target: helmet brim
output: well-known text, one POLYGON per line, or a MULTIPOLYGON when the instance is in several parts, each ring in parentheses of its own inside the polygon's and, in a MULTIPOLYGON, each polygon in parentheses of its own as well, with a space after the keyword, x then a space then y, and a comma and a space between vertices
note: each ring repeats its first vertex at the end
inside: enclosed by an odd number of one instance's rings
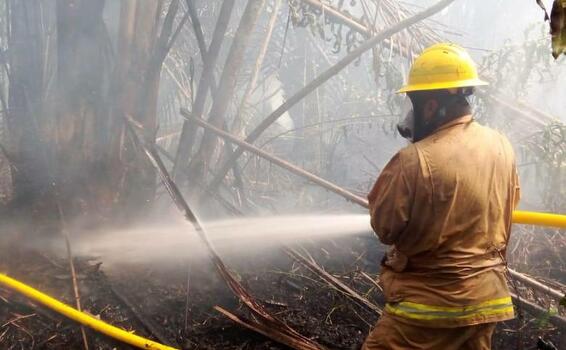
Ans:
POLYGON ((481 86, 485 86, 489 85, 489 83, 480 79, 471 79, 469 80, 458 81, 452 82, 432 83, 418 84, 408 84, 401 88, 395 93, 405 93, 417 91, 421 91, 440 90, 449 89, 470 87, 481 86))

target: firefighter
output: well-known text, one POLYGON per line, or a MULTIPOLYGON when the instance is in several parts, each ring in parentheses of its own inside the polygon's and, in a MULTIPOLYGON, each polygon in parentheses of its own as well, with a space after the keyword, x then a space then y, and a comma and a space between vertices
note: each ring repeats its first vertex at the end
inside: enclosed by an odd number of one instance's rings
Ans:
POLYGON ((513 149, 505 136, 476 122, 472 115, 469 100, 476 86, 488 84, 479 79, 474 62, 463 48, 453 44, 436 44, 424 51, 414 62, 406 85, 398 91, 406 94, 412 103, 412 112, 400 132, 413 142, 396 154, 384 168, 368 196, 372 227, 382 243, 392 246, 382 261, 380 280, 386 301, 383 314, 363 345, 363 350, 400 349, 489 349, 496 322, 513 319, 514 311, 509 289, 506 282, 506 250, 510 234, 512 213, 519 199, 519 187, 513 149))

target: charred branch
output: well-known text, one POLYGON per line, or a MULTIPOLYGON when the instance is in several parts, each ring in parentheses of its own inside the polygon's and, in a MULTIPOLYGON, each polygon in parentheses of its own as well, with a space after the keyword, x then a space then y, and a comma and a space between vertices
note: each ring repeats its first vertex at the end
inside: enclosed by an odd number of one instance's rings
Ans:
POLYGON ((277 336, 272 337, 273 339, 296 349, 322 349, 322 347, 299 333, 292 328, 273 316, 260 304, 249 293, 233 276, 216 251, 208 237, 204 228, 184 198, 182 194, 168 172, 153 145, 138 137, 134 128, 140 129, 141 125, 137 123, 131 118, 127 118, 128 130, 139 150, 144 153, 150 163, 154 166, 167 190, 178 209, 183 215, 194 227, 198 236, 204 244, 211 260, 215 266, 219 274, 238 299, 244 303, 260 321, 259 323, 266 329, 271 329, 277 336))
POLYGON ((308 269, 324 281, 356 303, 363 306, 372 312, 381 315, 382 311, 379 307, 365 298, 338 279, 327 272, 312 259, 309 259, 300 254, 297 250, 291 248, 287 248, 286 251, 289 256, 306 267, 308 269))

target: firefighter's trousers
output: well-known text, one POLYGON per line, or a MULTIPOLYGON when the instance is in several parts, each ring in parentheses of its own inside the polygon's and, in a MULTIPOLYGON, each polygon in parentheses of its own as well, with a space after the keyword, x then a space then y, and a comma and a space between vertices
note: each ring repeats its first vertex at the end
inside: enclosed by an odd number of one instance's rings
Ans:
POLYGON ((455 350, 491 350, 491 340, 495 327, 496 323, 491 323, 453 328, 430 328, 412 325, 404 323, 384 314, 380 319, 365 341, 362 350, 455 350))

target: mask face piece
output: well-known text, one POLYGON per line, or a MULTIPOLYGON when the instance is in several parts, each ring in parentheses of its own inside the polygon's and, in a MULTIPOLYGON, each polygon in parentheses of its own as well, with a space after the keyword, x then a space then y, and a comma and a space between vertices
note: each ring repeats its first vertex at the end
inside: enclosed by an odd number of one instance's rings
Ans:
POLYGON ((411 137, 410 141, 414 143, 423 139, 426 135, 427 126, 424 120, 424 107, 427 100, 422 94, 416 93, 409 95, 408 99, 411 103, 412 108, 411 119, 412 119, 411 124, 411 137))
POLYGON ((448 111, 457 104, 462 102, 462 97, 467 101, 463 101, 470 105, 469 99, 474 89, 466 88, 469 90, 450 92, 452 91, 444 92, 424 91, 410 92, 402 107, 402 115, 405 115, 405 119, 397 124, 397 129, 400 135, 407 139, 412 143, 420 141, 430 135, 442 125, 448 121, 448 111))
POLYGON ((400 121, 397 125, 397 129, 400 135, 411 142, 413 142, 414 128, 415 124, 414 116, 414 112, 409 98, 406 98, 402 104, 401 115, 405 116, 403 120, 400 121))
POLYGON ((417 142, 425 138, 435 130, 445 118, 447 109, 445 105, 438 98, 427 92, 418 92, 409 95, 413 108, 413 119, 412 142, 417 142), (436 108, 431 105, 432 101, 436 101, 436 108), (432 114, 425 117, 425 110, 432 114))

